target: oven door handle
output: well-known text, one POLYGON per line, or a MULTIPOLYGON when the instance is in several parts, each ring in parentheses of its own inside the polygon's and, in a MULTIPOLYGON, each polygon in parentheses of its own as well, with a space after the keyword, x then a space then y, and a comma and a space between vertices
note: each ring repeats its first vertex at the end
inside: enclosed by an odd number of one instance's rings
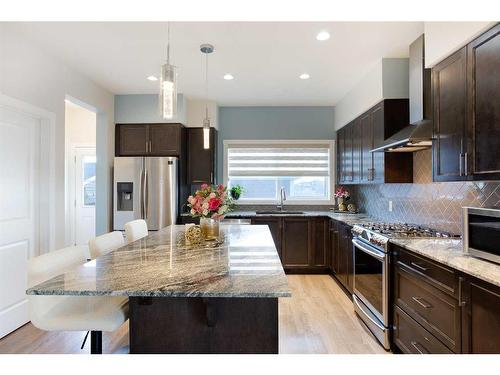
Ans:
POLYGON ((368 247, 362 243, 362 242, 355 238, 353 238, 352 241, 353 245, 357 248, 366 253, 380 260, 384 260, 386 258, 386 254, 384 253, 378 252, 378 251, 368 247))
POLYGON ((381 330, 385 330, 386 328, 374 319, 366 312, 364 307, 358 302, 358 297, 357 299, 356 295, 353 295, 353 300, 354 302, 357 306, 369 320, 377 327, 381 330))

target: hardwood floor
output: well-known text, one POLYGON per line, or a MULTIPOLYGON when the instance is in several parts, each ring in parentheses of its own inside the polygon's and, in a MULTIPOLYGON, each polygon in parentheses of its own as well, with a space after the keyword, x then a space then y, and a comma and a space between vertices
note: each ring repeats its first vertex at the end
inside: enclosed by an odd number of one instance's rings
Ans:
POLYGON ((289 284, 292 291, 292 297, 287 299, 280 299, 279 310, 280 336, 280 353, 295 354, 303 353, 308 354, 367 354, 386 353, 361 322, 354 313, 352 302, 329 275, 288 275, 289 284))
MULTIPOLYGON (((279 345, 280 353, 287 354, 314 354, 333 353, 345 354, 356 353, 363 354, 386 353, 361 323, 354 313, 352 303, 330 276, 326 275, 289 275, 288 278, 293 297, 280 299, 279 306, 280 341, 279 345)), ((88 339, 83 350, 79 350, 86 332, 47 332, 39 330, 29 323, 0 340, 0 353, 45 353, 49 354, 64 353, 89 353, 90 343, 88 339)), ((128 353, 128 323, 125 323, 120 329, 112 333, 103 333, 103 353, 128 353)))

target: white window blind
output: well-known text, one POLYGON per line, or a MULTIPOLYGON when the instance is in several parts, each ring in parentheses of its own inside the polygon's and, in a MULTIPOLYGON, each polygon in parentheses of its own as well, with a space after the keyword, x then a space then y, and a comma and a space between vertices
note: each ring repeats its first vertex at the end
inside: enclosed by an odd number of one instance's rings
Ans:
POLYGON ((227 167, 228 177, 261 176, 288 176, 292 177, 309 176, 330 176, 330 144, 264 144, 260 145, 256 144, 249 145, 234 144, 236 145, 228 145, 227 152, 227 167))

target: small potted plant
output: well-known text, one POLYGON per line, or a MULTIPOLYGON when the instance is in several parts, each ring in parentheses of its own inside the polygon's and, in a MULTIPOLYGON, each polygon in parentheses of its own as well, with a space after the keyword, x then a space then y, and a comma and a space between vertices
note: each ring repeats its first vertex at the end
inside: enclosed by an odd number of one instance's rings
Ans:
POLYGON ((207 240, 216 240, 219 236, 219 221, 224 218, 225 215, 232 210, 234 204, 232 199, 227 193, 227 188, 223 185, 214 186, 216 185, 201 184, 201 190, 197 190, 193 196, 189 196, 188 201, 188 205, 192 217, 200 217, 200 226, 203 237, 207 240))
POLYGON ((335 193, 335 197, 337 198, 338 207, 339 211, 346 211, 346 207, 345 202, 346 201, 350 199, 350 195, 348 191, 343 187, 339 187, 336 191, 335 193))
POLYGON ((231 186, 230 192, 231 196, 234 200, 238 200, 243 192, 244 189, 243 188, 241 185, 236 185, 232 187, 231 186))

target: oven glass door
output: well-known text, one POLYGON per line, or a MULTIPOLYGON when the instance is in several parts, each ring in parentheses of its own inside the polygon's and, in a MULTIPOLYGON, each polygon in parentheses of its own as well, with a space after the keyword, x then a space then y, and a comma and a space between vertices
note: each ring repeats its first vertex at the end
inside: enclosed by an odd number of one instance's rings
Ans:
POLYGON ((354 292, 384 324, 387 324, 387 319, 384 319, 386 311, 385 305, 386 289, 385 280, 386 254, 364 243, 359 246, 353 240, 354 256, 354 292), (363 250, 359 247, 368 248, 371 253, 363 250))

